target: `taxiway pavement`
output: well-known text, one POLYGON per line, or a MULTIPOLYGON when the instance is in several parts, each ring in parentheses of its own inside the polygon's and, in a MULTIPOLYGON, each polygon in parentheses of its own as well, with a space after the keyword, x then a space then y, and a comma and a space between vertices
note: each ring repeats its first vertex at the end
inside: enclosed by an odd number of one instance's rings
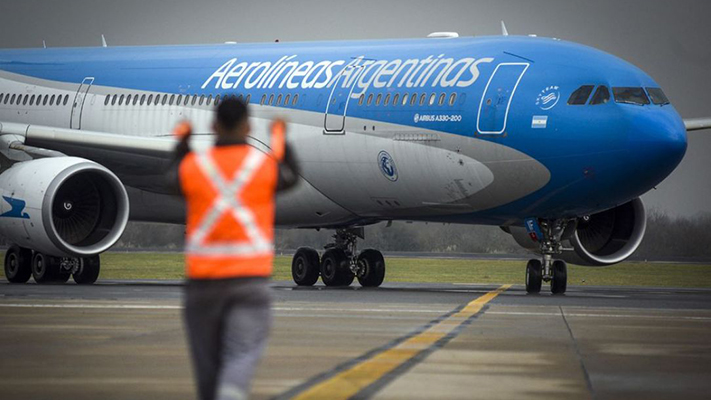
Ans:
MULTIPOLYGON (((565 296, 527 295, 521 286, 502 287, 498 285, 386 283, 379 289, 347 288, 298 288, 288 282, 273 283, 275 323, 266 356, 260 366, 252 388, 254 399, 278 398, 471 399, 481 398, 600 399, 707 398, 711 387, 711 290, 689 289, 570 286, 565 296)), ((181 283, 177 281, 101 281, 94 286, 62 285, 0 285, 0 397, 10 399, 190 399, 195 397, 190 363, 186 350, 181 315, 181 283)))

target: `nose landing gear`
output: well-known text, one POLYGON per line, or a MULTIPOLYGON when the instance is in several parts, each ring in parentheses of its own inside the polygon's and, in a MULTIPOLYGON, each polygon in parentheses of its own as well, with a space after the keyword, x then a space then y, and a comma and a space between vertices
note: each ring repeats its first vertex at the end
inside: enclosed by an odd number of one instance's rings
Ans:
POLYGON ((565 232, 569 232, 570 225, 570 221, 565 219, 558 220, 544 220, 536 222, 540 227, 539 235, 533 235, 540 243, 540 247, 541 259, 532 259, 528 261, 526 269, 526 276, 525 280, 526 292, 530 294, 535 294, 540 292, 543 281, 550 282, 552 294, 564 294, 567 289, 567 264, 562 260, 552 258, 562 253, 562 246, 561 241, 565 232))

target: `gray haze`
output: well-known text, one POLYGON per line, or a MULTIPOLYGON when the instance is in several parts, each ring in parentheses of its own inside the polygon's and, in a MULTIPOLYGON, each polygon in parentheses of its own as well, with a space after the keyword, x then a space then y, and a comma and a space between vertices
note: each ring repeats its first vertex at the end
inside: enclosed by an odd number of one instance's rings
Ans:
MULTIPOLYGON (((711 25, 708 21, 711 11, 711 2, 705 0, 691 1, 612 0, 600 1, 363 1, 256 1, 252 2, 189 0, 154 1, 144 0, 74 0, 70 1, 0 0, 0 48, 39 47, 45 39, 49 47, 100 45, 100 34, 105 34, 109 45, 187 44, 233 41, 245 42, 290 41, 423 37, 434 31, 456 31, 463 35, 488 35, 500 33, 500 20, 504 19, 511 34, 535 34, 583 43, 617 55, 642 68, 657 80, 684 118, 711 116, 711 25)), ((693 216, 701 212, 711 212, 711 130, 689 133, 689 148, 684 160, 675 172, 655 190, 643 197, 647 205, 674 215, 693 216)))

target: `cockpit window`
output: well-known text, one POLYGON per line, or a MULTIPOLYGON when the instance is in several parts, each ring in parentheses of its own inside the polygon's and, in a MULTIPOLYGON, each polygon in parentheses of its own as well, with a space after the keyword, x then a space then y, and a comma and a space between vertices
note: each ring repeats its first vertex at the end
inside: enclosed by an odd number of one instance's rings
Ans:
POLYGON ((568 101, 568 105, 584 105, 589 97, 594 87, 593 85, 583 85, 574 91, 571 95, 568 101))
POLYGON ((650 98, 651 98, 652 103, 656 105, 663 105, 668 104, 670 103, 668 99, 662 90, 663 89, 657 88, 648 88, 650 87, 646 88, 650 98))
POLYGON ((605 86, 599 86, 595 92, 592 99, 590 103, 592 105, 604 104, 608 102, 610 98, 610 93, 607 87, 605 86))
POLYGON ((643 89, 640 87, 614 87, 613 90, 613 94, 617 103, 621 103, 641 105, 646 105, 650 104, 650 101, 643 89))

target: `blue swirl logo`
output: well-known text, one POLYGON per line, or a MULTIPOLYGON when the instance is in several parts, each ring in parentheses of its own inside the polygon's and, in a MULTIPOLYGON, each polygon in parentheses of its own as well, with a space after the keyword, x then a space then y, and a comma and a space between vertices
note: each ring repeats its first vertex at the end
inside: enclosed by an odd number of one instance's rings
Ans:
POLYGON ((380 169, 384 176, 391 181, 397 181, 398 177, 397 169, 393 160, 389 153, 385 151, 381 151, 378 155, 378 161, 380 169))

